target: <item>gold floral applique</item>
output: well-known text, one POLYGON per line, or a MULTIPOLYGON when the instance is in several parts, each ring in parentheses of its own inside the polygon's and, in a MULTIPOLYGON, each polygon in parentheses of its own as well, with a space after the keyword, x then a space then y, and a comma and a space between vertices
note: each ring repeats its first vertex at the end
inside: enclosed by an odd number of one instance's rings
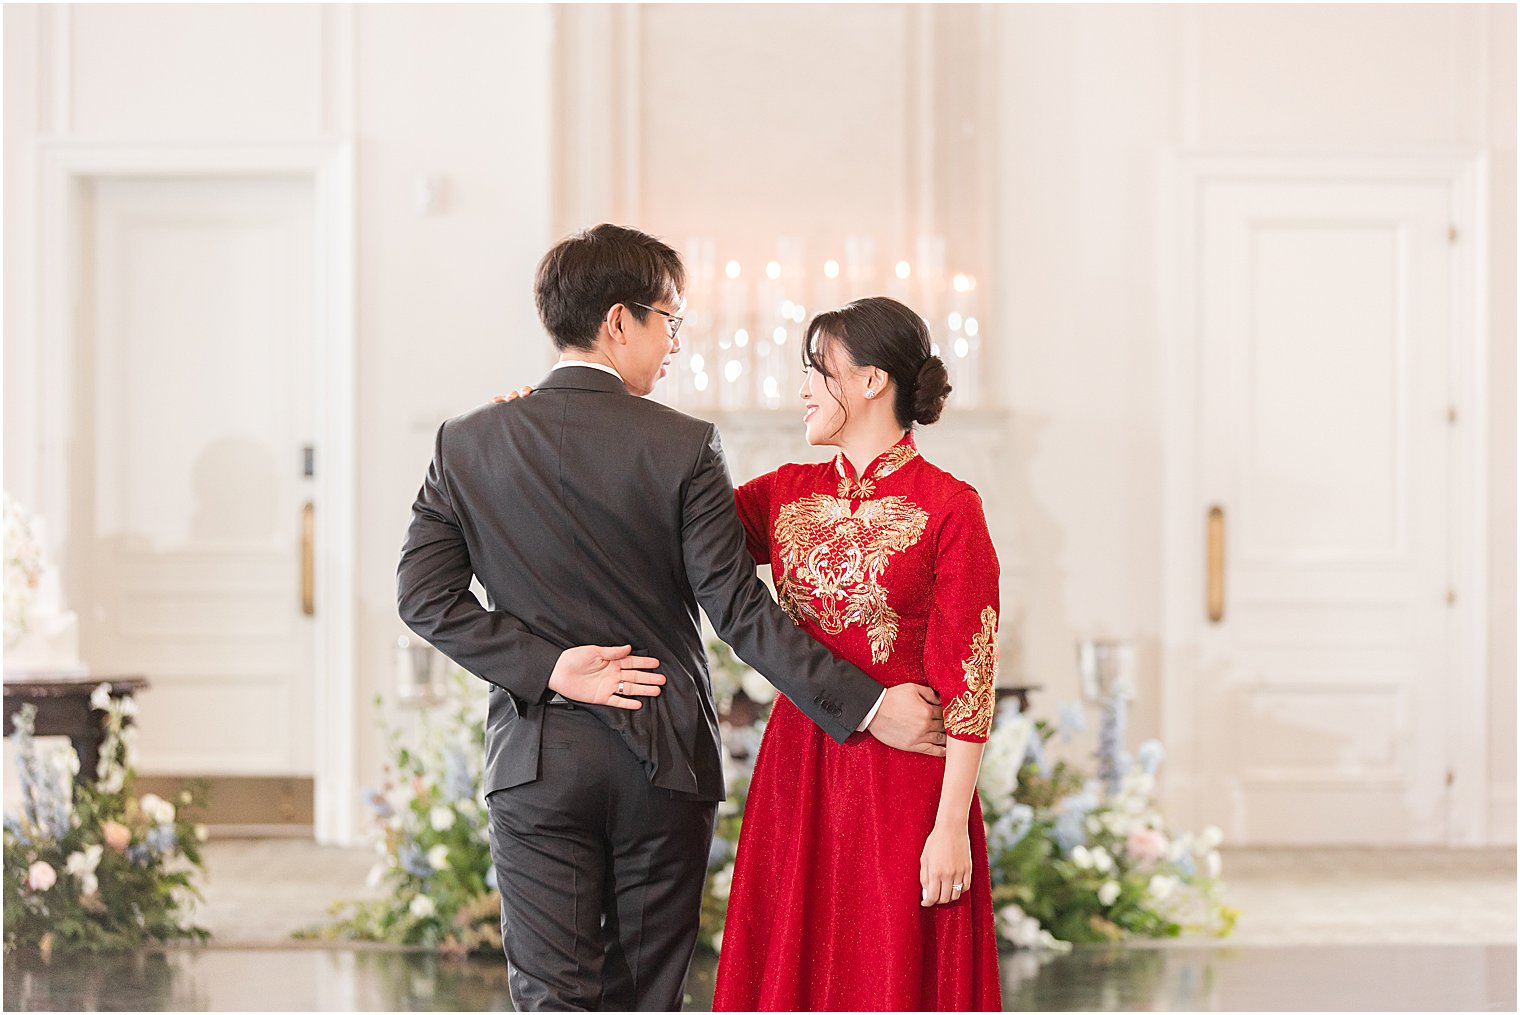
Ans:
POLYGON ((834 465, 839 476, 838 497, 845 499, 869 499, 874 496, 876 482, 893 474, 919 454, 913 443, 900 443, 888 450, 866 477, 856 479, 848 474, 842 453, 836 456, 834 465))
POLYGON ((973 636, 969 654, 962 664, 967 688, 944 709, 943 718, 946 732, 954 735, 985 738, 989 733, 994 715, 998 656, 996 629, 998 617, 996 611, 990 606, 983 609, 980 616, 981 630, 973 636))
POLYGON ((778 514, 774 537, 781 550, 777 587, 779 603, 795 624, 811 618, 826 634, 839 634, 847 625, 865 626, 875 664, 886 662, 899 631, 899 616, 890 606, 881 579, 890 558, 920 541, 929 518, 926 511, 899 495, 866 501, 852 509, 850 501, 818 493, 783 506, 778 514))

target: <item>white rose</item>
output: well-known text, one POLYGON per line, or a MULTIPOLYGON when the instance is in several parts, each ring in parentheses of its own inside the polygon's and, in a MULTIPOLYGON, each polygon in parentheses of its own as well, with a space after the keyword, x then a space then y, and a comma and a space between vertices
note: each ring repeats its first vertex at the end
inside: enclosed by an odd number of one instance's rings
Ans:
POLYGON ((1090 857, 1093 868, 1098 871, 1104 873, 1113 869, 1113 860, 1107 852, 1102 846, 1098 846, 1090 852, 1090 857))
POLYGON ((204 824, 195 824, 193 831, 196 841, 204 843, 208 840, 209 834, 208 827, 204 824))
POLYGON ((1197 836, 1197 849, 1201 852, 1206 852, 1215 849, 1223 841, 1223 833, 1217 825, 1209 825, 1197 836))
POLYGON ((1071 852, 1070 857, 1073 863, 1080 869, 1090 869, 1093 865, 1093 860, 1087 848, 1083 845, 1077 845, 1071 852))
POLYGON ((1003 936, 1011 941, 1015 939, 1019 927, 1024 917, 1022 909, 1016 904, 1009 904, 997 912, 997 919, 1000 931, 1003 936))
POLYGON ((34 891, 47 891, 56 883, 57 877, 56 871, 50 865, 43 861, 35 861, 28 869, 27 885, 34 891))
POLYGON ((1110 880, 1105 882, 1100 887, 1097 892, 1097 897, 1100 903, 1106 907, 1110 906, 1116 901, 1120 894, 1120 886, 1116 881, 1110 880))
POLYGON ((1178 886, 1178 878, 1168 875, 1156 875, 1151 878, 1149 885, 1149 892, 1157 901, 1164 901, 1171 896, 1178 886))
POLYGON ((447 866, 449 850, 447 846, 439 844, 428 850, 427 855, 427 860, 430 866, 436 870, 442 870, 447 866))
POLYGON ((172 823, 175 818, 175 807, 155 794, 150 793, 144 795, 139 802, 140 809, 151 824, 165 824, 172 823))
POLYGON ((106 710, 109 706, 111 699, 110 693, 111 685, 107 683, 100 683, 90 695, 89 702, 92 710, 106 710))
POLYGON ((1024 947, 1033 947, 1040 942, 1041 927, 1038 919, 1033 917, 1025 917, 1020 925, 1016 943, 1024 947))
POLYGON ((730 896, 734 867, 731 863, 712 877, 711 894, 716 899, 726 899, 730 896))
POLYGON ((432 828, 439 832, 447 831, 455 822, 456 816, 454 811, 451 807, 443 805, 436 805, 430 811, 429 818, 432 828))
POLYGON ((430 897, 420 894, 413 898, 409 906, 409 911, 414 918, 423 919, 433 916, 436 911, 436 907, 430 897))
POLYGON ((752 701, 758 704, 765 704, 771 702, 775 698, 776 690, 772 684, 757 672, 751 669, 746 669, 741 676, 739 683, 746 696, 752 701))

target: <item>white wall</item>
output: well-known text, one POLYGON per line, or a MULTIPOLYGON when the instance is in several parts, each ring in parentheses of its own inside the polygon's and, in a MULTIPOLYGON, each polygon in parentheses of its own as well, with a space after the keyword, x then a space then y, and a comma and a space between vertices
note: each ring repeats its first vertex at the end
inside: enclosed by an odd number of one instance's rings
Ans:
POLYGON ((37 471, 37 435, 18 425, 34 406, 32 222, 35 138, 250 141, 337 136, 357 141, 358 504, 358 699, 361 779, 374 779, 381 756, 368 702, 392 686, 395 556, 437 421, 541 372, 548 357, 531 308, 531 266, 559 231, 610 216, 680 240, 689 232, 770 238, 782 230, 836 232, 861 214, 903 236, 934 215, 982 267, 1013 463, 998 508, 1020 573, 1023 676, 1045 684, 1048 707, 1074 693, 1073 641, 1091 633, 1139 638, 1146 663, 1135 733, 1156 733, 1161 593, 1161 240, 1160 150, 1168 146, 1286 149, 1467 148, 1490 157, 1491 496, 1490 823, 1495 838, 1513 838, 1515 787, 1515 32, 1512 6, 1001 6, 994 8, 822 7, 405 7, 7 7, 5 11, 5 485, 26 499, 37 471), (419 172, 444 179, 442 211, 419 218, 412 203, 419 172), (820 92, 810 73, 822 67, 831 87, 820 92))
POLYGON ((1091 630, 1139 637, 1149 663, 1135 713, 1137 736, 1156 731, 1159 708, 1161 405, 1157 254, 1168 227, 1160 218, 1157 151, 1163 146, 1268 150, 1462 149, 1487 152, 1491 161, 1490 232, 1491 485, 1490 514, 1490 834, 1494 841, 1514 841, 1515 759, 1515 24, 1512 6, 1302 6, 1114 7, 999 7, 999 172, 997 329, 1009 342, 1001 362, 1028 484, 1014 503, 1029 556, 1030 614, 1025 650, 1031 670, 1056 685, 1058 697, 1072 693, 1072 640, 1091 630))

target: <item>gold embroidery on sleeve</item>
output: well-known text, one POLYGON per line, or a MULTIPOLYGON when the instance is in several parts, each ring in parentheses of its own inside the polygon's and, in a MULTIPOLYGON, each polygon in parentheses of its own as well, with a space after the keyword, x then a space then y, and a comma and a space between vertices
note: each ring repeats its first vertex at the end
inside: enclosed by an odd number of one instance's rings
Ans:
POLYGON ((879 664, 888 660, 899 630, 899 615, 891 608, 881 579, 891 557, 919 542, 928 521, 928 513, 900 495, 865 502, 853 509, 848 501, 818 493, 783 506, 778 514, 774 540, 782 548, 777 584, 778 600, 788 615, 799 626, 803 617, 813 620, 827 634, 838 634, 848 625, 864 626, 871 645, 873 662, 879 664))
POLYGON ((945 708, 943 715, 946 733, 985 738, 990 730, 995 710, 996 682, 998 656, 997 635, 997 613, 989 605, 980 613, 981 630, 972 637, 969 656, 962 663, 967 688, 945 708))

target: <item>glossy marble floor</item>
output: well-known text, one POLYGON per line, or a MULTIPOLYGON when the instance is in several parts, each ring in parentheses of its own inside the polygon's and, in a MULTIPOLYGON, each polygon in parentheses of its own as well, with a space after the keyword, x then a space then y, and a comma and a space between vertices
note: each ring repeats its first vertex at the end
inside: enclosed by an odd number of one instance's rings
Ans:
MULTIPOLYGON (((1152 945, 1081 948, 1066 956, 1004 955, 1004 1006, 1010 1010, 1516 1010, 1516 868, 1514 851, 1353 850, 1225 851, 1226 899, 1243 912, 1235 935, 1225 944, 1195 940, 1152 945)), ((363 879, 375 856, 369 850, 336 850, 301 841, 264 839, 209 842, 205 908, 199 919, 215 933, 213 945, 117 957, 7 958, 4 967, 4 1007, 8 1010, 266 1010, 274 1011, 508 1010, 504 965, 493 959, 457 962, 391 949, 313 946, 289 940, 291 931, 320 921, 330 900, 368 895, 363 879)), ((714 963, 699 959, 689 982, 688 1010, 703 1010, 710 1004, 714 963)))
MULTIPOLYGON (((1006 955, 1003 964, 1005 1009, 1013 1011, 1085 1010, 1450 1011, 1514 1010, 1516 1006, 1516 952, 1514 946, 1325 946, 1285 947, 1092 947, 1061 956, 1006 955)), ((71 960, 44 966, 36 961, 7 960, 3 1000, 7 1010, 113 1010, 426 1011, 511 1009, 503 964, 493 960, 449 961, 426 955, 372 949, 187 949, 110 959, 71 960)), ((713 961, 704 959, 692 969, 687 1010, 708 1010, 712 991, 713 961)))

